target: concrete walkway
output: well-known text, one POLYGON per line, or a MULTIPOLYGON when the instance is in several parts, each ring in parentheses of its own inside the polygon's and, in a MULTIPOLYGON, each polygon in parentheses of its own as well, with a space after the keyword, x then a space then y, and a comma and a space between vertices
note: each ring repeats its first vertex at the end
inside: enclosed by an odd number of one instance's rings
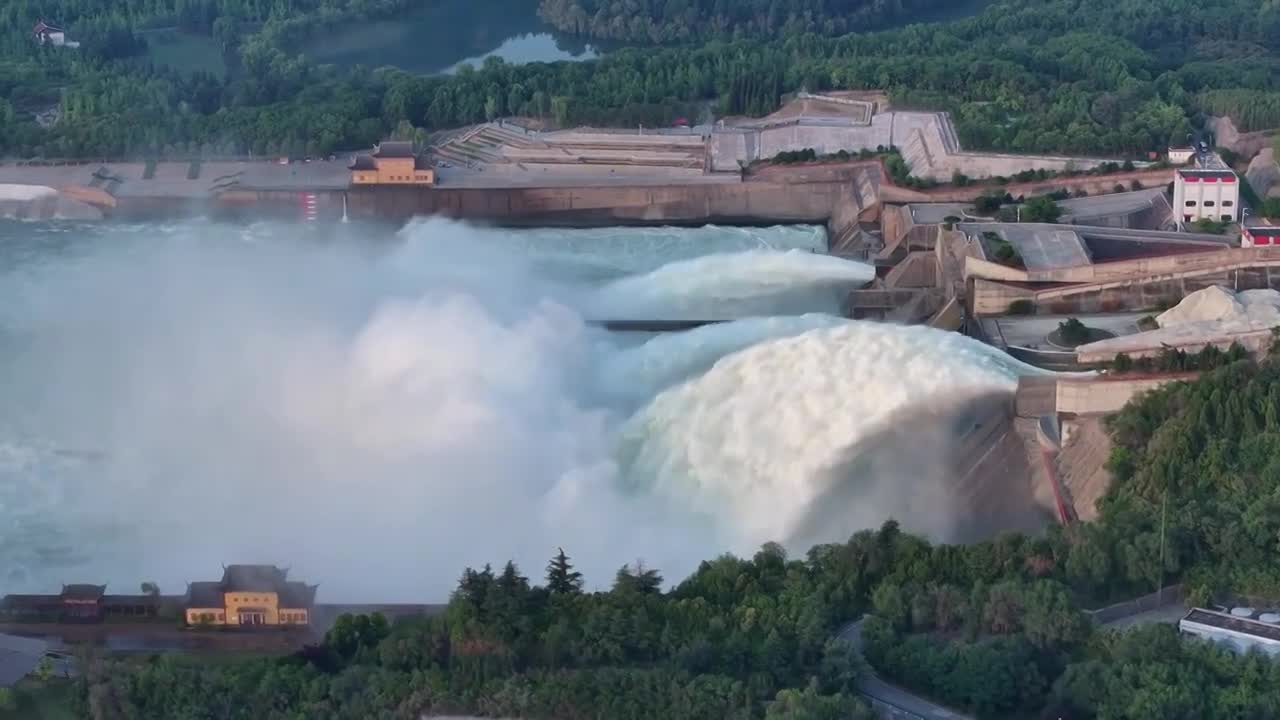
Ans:
MULTIPOLYGON (((858 689, 870 702, 880 717, 898 720, 974 720, 969 716, 943 707, 879 678, 869 666, 864 664, 864 671, 858 678, 858 689)), ((846 625, 836 636, 851 643, 861 658, 863 645, 861 634, 863 619, 846 625)))
POLYGON ((1150 624, 1177 624, 1190 611, 1187 606, 1180 602, 1174 604, 1121 618, 1102 624, 1104 628, 1116 630, 1124 630, 1134 627, 1150 624))

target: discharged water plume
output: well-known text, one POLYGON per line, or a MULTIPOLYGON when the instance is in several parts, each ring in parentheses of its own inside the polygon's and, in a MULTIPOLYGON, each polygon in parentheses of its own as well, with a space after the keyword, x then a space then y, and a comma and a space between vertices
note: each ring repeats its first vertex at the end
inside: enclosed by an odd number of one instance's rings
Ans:
POLYGON ((710 515, 732 515, 730 542, 747 545, 793 536, 814 499, 826 489, 821 482, 844 457, 842 452, 881 430, 894 413, 951 393, 1012 392, 1018 374, 1030 368, 989 347, 959 335, 922 327, 905 327, 866 322, 852 322, 754 346, 724 358, 702 376, 660 393, 646 408, 632 417, 622 431, 622 453, 630 487, 667 497, 673 504, 710 515))
POLYGON ((712 320, 772 314, 796 314, 813 311, 839 313, 844 293, 868 282, 874 277, 874 269, 866 264, 808 251, 792 250, 784 252, 754 250, 744 252, 717 254, 669 263, 650 272, 617 280, 602 288, 592 300, 592 311, 602 319, 679 319, 712 320))
POLYGON ((795 317, 751 318, 639 343, 592 326, 602 295, 625 305, 667 300, 698 314, 724 300, 762 303, 793 287, 835 289, 869 276, 868 268, 809 254, 757 249, 722 257, 679 260, 605 286, 582 266, 608 265, 609 259, 565 257, 556 272, 546 272, 546 258, 510 250, 525 240, 517 233, 431 219, 379 240, 357 224, 341 225, 321 244, 307 227, 266 224, 243 228, 200 222, 130 226, 3 226, 11 240, 0 257, 0 496, 0 592, 55 591, 61 582, 106 582, 122 593, 146 579, 179 593, 186 581, 217 578, 222 563, 257 562, 290 565, 297 577, 320 583, 324 600, 440 601, 464 566, 514 559, 533 576, 559 545, 571 553, 594 587, 607 582, 619 564, 642 557, 674 580, 721 551, 748 552, 799 524, 799 503, 818 495, 825 463, 875 428, 887 411, 965 387, 1006 391, 1018 369, 958 335, 847 321, 800 302, 795 317))

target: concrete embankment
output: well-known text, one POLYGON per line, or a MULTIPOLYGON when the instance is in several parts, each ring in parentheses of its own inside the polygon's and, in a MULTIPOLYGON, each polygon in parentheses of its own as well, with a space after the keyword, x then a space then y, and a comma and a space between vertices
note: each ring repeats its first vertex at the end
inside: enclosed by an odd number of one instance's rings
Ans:
POLYGON ((403 220, 418 215, 433 214, 512 225, 534 224, 570 226, 644 224, 793 222, 826 223, 848 191, 841 183, 820 183, 799 185, 745 183, 729 185, 695 185, 662 187, 558 188, 401 188, 389 187, 353 189, 347 192, 349 216, 403 220))
MULTIPOLYGON (((285 165, 261 162, 209 162, 199 163, 92 163, 0 166, 0 182, 13 182, 15 187, 43 186, 57 191, 58 201, 89 207, 92 216, 144 219, 208 214, 219 217, 302 219, 329 222, 343 218, 401 223, 413 217, 431 214, 508 226, 566 226, 827 223, 834 246, 839 245, 844 255, 865 256, 866 240, 857 225, 877 218, 883 166, 873 161, 823 164, 792 168, 770 168, 760 177, 702 177, 660 183, 654 178, 610 178, 606 184, 570 183, 466 185, 350 187, 346 167, 338 161, 285 165)), ((24 211, 23 217, 54 217, 53 213, 24 211)))
POLYGON ((1047 420, 1060 426, 1059 439, 1044 451, 1045 471, 1037 485, 1053 490, 1070 515, 1079 520, 1089 521, 1097 517, 1097 503, 1110 487, 1112 478, 1106 466, 1112 446, 1103 423, 1105 417, 1117 412, 1136 397, 1169 383, 1194 379, 1197 373, 1131 374, 1122 375, 1052 376, 1025 376, 1019 379, 1014 406, 1019 422, 1029 427, 1047 420))

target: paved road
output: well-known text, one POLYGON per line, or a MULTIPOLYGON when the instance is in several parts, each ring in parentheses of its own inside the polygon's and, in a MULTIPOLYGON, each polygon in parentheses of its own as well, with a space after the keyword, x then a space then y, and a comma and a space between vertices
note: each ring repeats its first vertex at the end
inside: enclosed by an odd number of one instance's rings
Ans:
MULTIPOLYGON (((868 698, 881 717, 897 720, 972 720, 971 717, 945 708, 880 679, 867 664, 858 682, 860 692, 868 698)), ((841 630, 838 637, 851 643, 861 656, 862 647, 861 627, 863 621, 859 620, 841 630)))

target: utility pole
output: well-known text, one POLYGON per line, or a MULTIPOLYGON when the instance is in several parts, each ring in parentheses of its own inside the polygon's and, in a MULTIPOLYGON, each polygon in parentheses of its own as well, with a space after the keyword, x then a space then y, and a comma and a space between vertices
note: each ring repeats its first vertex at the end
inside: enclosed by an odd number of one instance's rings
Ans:
POLYGON ((1162 505, 1160 539, 1159 566, 1157 594, 1157 606, 1162 606, 1162 600, 1163 582, 1165 558, 1165 539, 1167 508, 1168 490, 1168 482, 1166 478, 1163 496, 1162 505))

